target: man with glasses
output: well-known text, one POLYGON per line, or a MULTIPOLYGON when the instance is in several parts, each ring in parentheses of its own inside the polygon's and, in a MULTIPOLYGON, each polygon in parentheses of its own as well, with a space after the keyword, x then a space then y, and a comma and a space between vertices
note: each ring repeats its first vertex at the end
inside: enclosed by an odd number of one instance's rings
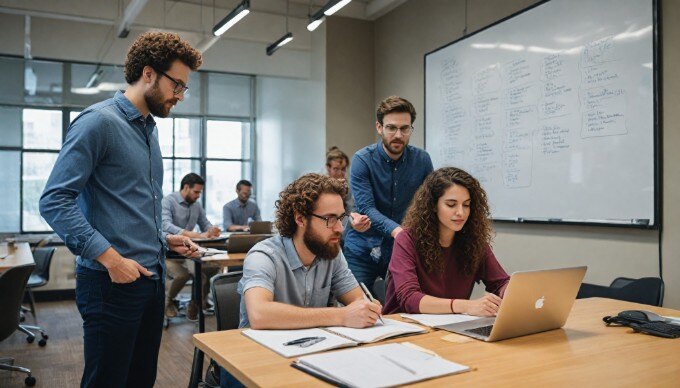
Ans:
MULTIPOLYGON (((346 216, 343 201, 347 190, 342 182, 321 174, 306 174, 287 186, 279 195, 276 205, 276 224, 279 234, 255 245, 249 252, 244 262, 243 276, 238 285, 238 291, 241 296, 239 327, 251 327, 255 329, 296 329, 326 326, 343 326, 360 328, 374 325, 381 312, 381 305, 366 300, 356 280, 348 268, 340 246, 340 240, 343 229, 342 222, 346 216), (331 292, 346 306, 339 308, 327 306, 331 292)), ((222 369, 221 386, 238 386, 233 377, 222 369)))
POLYGON ((66 138, 40 200, 40 213, 77 257, 76 280, 76 302, 83 320, 85 361, 81 387, 152 387, 155 383, 163 322, 165 294, 165 254, 168 248, 185 255, 197 256, 198 247, 187 236, 163 233, 161 213, 163 165, 154 116, 167 118, 172 107, 183 99, 190 72, 201 66, 201 54, 174 33, 150 32, 141 35, 135 40, 128 52, 124 68, 128 89, 116 92, 114 97, 87 108, 70 124, 66 138))
POLYGON ((353 229, 348 230, 345 239, 344 250, 349 267, 357 280, 364 283, 371 289, 377 277, 385 278, 395 236, 403 230, 400 224, 411 200, 427 175, 434 170, 429 154, 425 151, 408 144, 414 130, 412 125, 416 115, 415 109, 409 101, 392 95, 379 103, 377 110, 376 130, 381 139, 375 144, 369 145, 356 153, 352 160, 350 175, 350 184, 354 197, 356 211, 369 217, 371 222, 371 228, 362 234, 353 229))

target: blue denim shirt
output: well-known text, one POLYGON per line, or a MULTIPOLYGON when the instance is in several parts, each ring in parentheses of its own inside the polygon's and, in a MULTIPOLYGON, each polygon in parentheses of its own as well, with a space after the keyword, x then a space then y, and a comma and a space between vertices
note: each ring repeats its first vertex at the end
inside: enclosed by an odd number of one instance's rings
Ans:
POLYGON ((40 200, 40 213, 68 247, 77 257, 77 264, 96 270, 106 270, 95 259, 111 246, 124 257, 135 260, 153 272, 157 264, 164 266, 164 252, 167 248, 161 215, 163 166, 155 122, 150 114, 146 119, 120 91, 112 98, 88 107, 70 125, 63 145, 40 200))
POLYGON ((380 246, 380 255, 373 255, 373 261, 389 261, 393 240, 390 233, 400 225, 411 200, 427 175, 434 170, 429 154, 424 150, 408 145, 399 159, 395 161, 388 156, 382 145, 382 140, 362 149, 355 154, 352 160, 350 174, 350 185, 354 196, 356 211, 361 214, 366 214, 371 220, 371 228, 362 234, 350 228, 346 236, 344 248, 346 256, 368 259, 373 249, 380 246))

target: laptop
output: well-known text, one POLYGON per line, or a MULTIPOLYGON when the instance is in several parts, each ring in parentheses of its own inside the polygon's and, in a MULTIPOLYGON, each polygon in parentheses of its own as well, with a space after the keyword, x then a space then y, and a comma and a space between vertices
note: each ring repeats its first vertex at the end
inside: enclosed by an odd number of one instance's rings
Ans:
POLYGON ((513 273, 506 289, 502 303, 496 317, 482 318, 464 322, 445 325, 438 328, 488 342, 503 340, 560 328, 565 324, 587 269, 586 265, 580 267, 522 272, 513 273))
POLYGON ((270 234, 238 234, 236 235, 231 235, 227 241, 227 252, 231 254, 232 253, 247 253, 253 246, 259 242, 273 236, 270 234))
POLYGON ((252 221, 249 226, 249 230, 251 234, 271 234, 272 232, 272 222, 270 221, 252 221))

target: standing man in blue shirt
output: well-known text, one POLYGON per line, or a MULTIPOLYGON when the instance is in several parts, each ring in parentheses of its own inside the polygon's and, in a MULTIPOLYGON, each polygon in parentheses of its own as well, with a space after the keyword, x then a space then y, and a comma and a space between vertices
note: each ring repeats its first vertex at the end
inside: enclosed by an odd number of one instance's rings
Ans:
POLYGON ((156 377, 157 363, 162 331, 164 303, 165 253, 168 248, 185 255, 197 255, 198 247, 186 236, 165 234, 162 230, 161 210, 163 166, 154 116, 167 117, 175 104, 183 99, 190 73, 201 65, 201 54, 176 34, 161 32, 149 32, 139 36, 129 50, 124 67, 128 90, 116 92, 114 97, 85 109, 70 125, 61 151, 40 200, 40 213, 77 257, 76 282, 76 302, 83 320, 85 365, 80 387, 153 387, 156 377))
POLYGON ((354 155, 351 166, 350 181, 351 189, 354 195, 356 211, 361 214, 365 214, 371 219, 371 228, 362 234, 351 228, 346 235, 344 251, 350 269, 359 282, 364 282, 371 290, 377 277, 385 277, 391 254, 394 237, 403 230, 400 225, 408 206, 416 191, 429 173, 433 171, 433 166, 429 155, 426 151, 409 145, 416 113, 415 109, 409 101, 396 96, 391 96, 380 102, 377 110, 376 130, 381 139, 376 143, 363 148, 354 155))
POLYGON ((249 222, 256 221, 261 221, 260 210, 255 202, 249 200, 252 193, 252 183, 247 180, 240 180, 236 185, 237 198, 227 203, 223 207, 223 223, 225 231, 249 231, 249 222))

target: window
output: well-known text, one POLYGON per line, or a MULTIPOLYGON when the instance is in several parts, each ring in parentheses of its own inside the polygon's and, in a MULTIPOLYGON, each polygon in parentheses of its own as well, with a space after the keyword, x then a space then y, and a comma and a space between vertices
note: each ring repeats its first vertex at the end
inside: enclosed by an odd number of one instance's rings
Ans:
MULTIPOLYGON (((58 156, 67 128, 85 107, 113 96, 117 91, 127 88, 121 66, 117 66, 12 58, 0 56, 0 167, 0 178, 6 185, 4 206, 0 210, 0 233, 35 232, 49 232, 50 227, 39 214, 39 199, 58 156)), ((252 76, 205 72, 190 74, 190 90, 168 118, 156 118, 158 138, 164 165, 163 195, 179 190, 180 180, 191 171, 206 178, 206 190, 202 201, 213 224, 222 224, 221 208, 226 202, 235 198, 235 186, 239 179, 252 179, 253 112, 252 97, 254 92, 252 76)))

